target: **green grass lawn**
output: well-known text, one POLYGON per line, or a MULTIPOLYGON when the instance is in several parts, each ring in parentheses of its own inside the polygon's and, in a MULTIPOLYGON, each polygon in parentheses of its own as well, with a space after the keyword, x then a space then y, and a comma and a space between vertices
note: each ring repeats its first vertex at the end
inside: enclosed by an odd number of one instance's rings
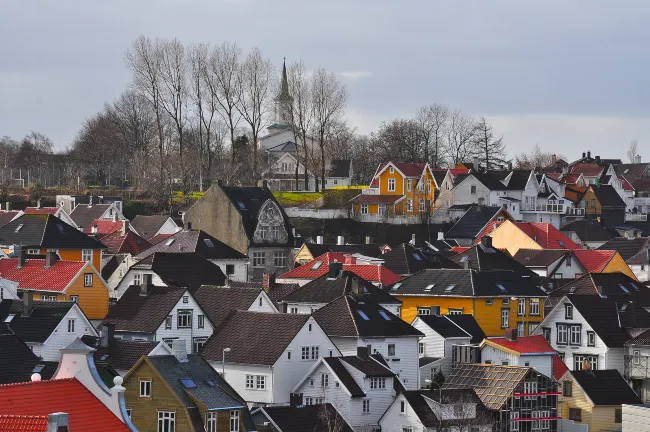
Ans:
POLYGON ((306 204, 314 201, 322 197, 324 195, 320 192, 298 192, 276 191, 272 191, 275 197, 281 205, 286 206, 298 206, 306 204))

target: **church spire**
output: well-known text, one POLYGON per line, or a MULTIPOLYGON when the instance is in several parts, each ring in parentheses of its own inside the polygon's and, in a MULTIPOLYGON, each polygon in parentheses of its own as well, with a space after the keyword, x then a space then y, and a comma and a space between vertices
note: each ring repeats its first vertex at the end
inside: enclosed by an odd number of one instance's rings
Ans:
POLYGON ((278 101, 287 101, 292 99, 289 93, 287 73, 286 66, 286 56, 283 60, 283 64, 281 82, 281 86, 280 93, 277 98, 278 101))
POLYGON ((289 93, 289 89, 286 66, 286 56, 283 60, 283 64, 281 80, 281 86, 279 94, 275 99, 275 122, 279 124, 286 124, 284 125, 291 124, 293 99, 289 93))

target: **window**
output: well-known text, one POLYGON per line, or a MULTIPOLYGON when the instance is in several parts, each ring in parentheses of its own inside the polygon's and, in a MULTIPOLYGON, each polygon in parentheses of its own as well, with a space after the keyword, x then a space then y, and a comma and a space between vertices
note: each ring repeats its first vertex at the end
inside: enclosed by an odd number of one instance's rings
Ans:
POLYGON ((75 319, 68 319, 67 324, 67 329, 68 333, 74 333, 75 329, 75 319))
POLYGON ((509 326, 509 309, 502 309, 501 316, 501 328, 508 328, 509 326))
POLYGON ((591 199, 591 206, 592 208, 596 208, 596 203, 595 199, 591 199))
POLYGON ((525 315, 526 311, 526 303, 525 298, 523 298, 518 300, 518 315, 522 316, 525 315))
POLYGON ((178 310, 177 323, 177 328, 192 328, 192 310, 178 310))
POLYGON ((199 353, 201 349, 207 341, 207 337, 196 337, 194 338, 193 339, 193 353, 199 353))
POLYGON ((253 267, 265 267, 265 252, 253 252, 253 267))
POLYGON ((84 287, 92 287, 93 285, 93 274, 91 273, 85 273, 84 276, 84 287))
POLYGON ((470 189, 470 193, 472 194, 476 194, 476 185, 471 185, 470 189))
POLYGON ((264 225, 260 226, 260 236, 262 240, 266 240, 269 239, 269 227, 264 225))
POLYGON ((87 262, 93 261, 92 260, 92 249, 82 249, 82 261, 87 262))
POLYGON ((505 305, 509 305, 510 303, 510 298, 508 297, 504 298, 502 298, 502 304, 505 305))
POLYGON ((329 374, 323 373, 321 375, 321 387, 329 387, 329 374))
POLYGON ((141 380, 139 381, 140 393, 140 397, 151 397, 151 385, 152 381, 149 379, 145 380, 141 380))
POLYGON ((70 301, 75 302, 73 303, 78 303, 79 299, 79 296, 77 295, 71 295, 70 297, 70 301))
POLYGON ((231 410, 230 413, 230 432, 239 432, 240 428, 239 426, 240 424, 240 414, 239 410, 231 410))
POLYGON ((462 315, 464 311, 463 309, 458 309, 448 308, 448 315, 462 315))
POLYGON ((162 339, 164 343, 171 347, 174 340, 178 338, 164 338, 162 339))
POLYGON ((431 315, 431 311, 430 308, 424 307, 418 307, 417 312, 418 310, 418 315, 431 315))
POLYGON ((561 344, 565 345, 568 344, 568 326, 566 325, 561 324, 557 326, 557 344, 561 344))
POLYGON ((512 425, 511 429, 513 432, 515 431, 519 431, 520 422, 515 420, 519 418, 519 412, 513 411, 511 414, 512 425))
POLYGON ((172 327, 172 317, 173 316, 169 315, 165 318, 165 329, 171 329, 172 327))
POLYGON ((298 314, 298 307, 292 307, 289 309, 289 313, 294 314, 298 314))
POLYGON ((286 252, 275 252, 274 255, 274 266, 277 267, 286 267, 287 265, 287 257, 286 252))
POLYGON ((226 275, 233 275, 235 272, 235 266, 232 264, 226 264, 226 275))
POLYGON ((400 400, 400 413, 404 414, 405 412, 406 414, 406 403, 403 399, 401 402, 400 400))
POLYGON ((291 351, 287 351, 287 360, 289 360, 290 362, 291 358, 291 353, 292 353, 291 351))
POLYGON ((391 357, 396 355, 396 348, 395 344, 388 344, 388 356, 391 357))
POLYGON ((388 191, 391 192, 395 191, 396 189, 396 183, 395 179, 392 178, 388 180, 388 191))
POLYGON ((175 432, 175 412, 169 411, 158 411, 158 427, 157 432, 175 432))
POLYGON ((365 415, 366 414, 370 413, 370 399, 364 399, 362 405, 362 411, 365 415))
POLYGON ((410 179, 407 179, 407 191, 409 191, 409 193, 412 189, 412 179, 408 178, 410 179))
POLYGON ((591 347, 594 347, 595 345, 595 333, 592 331, 587 331, 587 345, 591 347))
POLYGON ((200 329, 205 327, 205 316, 203 315, 198 315, 197 318, 197 327, 200 329))
POLYGON ((570 304, 565 304, 565 319, 573 319, 573 306, 570 304))
POLYGON ((41 295, 41 301, 55 301, 57 300, 56 295, 41 295))
POLYGON ((188 296, 184 296, 182 297, 182 301, 184 304, 188 304, 189 302, 189 298, 188 296))
POLYGON ((407 210, 408 212, 412 212, 413 210, 413 199, 408 199, 407 202, 407 210))
POLYGON ((424 355, 425 353, 425 344, 423 342, 419 342, 418 345, 418 350, 420 355, 424 355))
POLYGON ((394 172, 394 167, 391 166, 389 169, 389 171, 392 175, 394 172))
POLYGON ((641 351, 639 350, 633 350, 633 364, 635 365, 639 365, 641 362, 641 351))
POLYGON ((384 204, 378 204, 378 214, 380 215, 384 215, 386 212, 386 205, 384 204))
POLYGON ((360 213, 363 214, 368 214, 368 204, 364 203, 362 204, 360 204, 360 213))
POLYGON ((27 252, 27 254, 32 255, 38 255, 40 254, 40 250, 38 249, 28 249, 27 252))
POLYGON ((568 255, 566 258, 565 265, 566 263, 566 267, 571 267, 572 265, 572 259, 571 255, 568 255))
POLYGON ((317 360, 319 357, 319 347, 317 346, 304 346, 302 347, 301 348, 301 360, 317 360))
POLYGON ((425 203, 424 199, 420 199, 419 202, 419 212, 423 213, 425 210, 425 203))
POLYGON ((585 365, 589 365, 588 366, 590 370, 598 370, 598 356, 594 355, 586 355, 574 354, 573 356, 574 362, 574 366, 573 370, 583 370, 585 365))
POLYGON ((381 378, 373 377, 374 378, 370 378, 370 388, 373 389, 385 389, 386 385, 385 378, 381 378))
POLYGON ((485 302, 486 306, 492 306, 493 304, 493 299, 486 299, 485 302))
POLYGON ((132 412, 133 410, 129 408, 126 409, 126 410, 128 418, 131 419, 132 412))
POLYGON ((215 412, 207 412, 206 415, 206 432, 217 432, 217 413, 215 412))
POLYGON ((529 300, 529 315, 533 315, 538 316, 540 315, 540 300, 536 298, 533 298, 529 300))
POLYGON ((563 396, 566 396, 571 397, 572 395, 572 381, 568 381, 568 380, 563 382, 562 391, 563 396))
POLYGON ((615 411, 615 423, 622 423, 622 409, 620 408, 616 408, 615 411))
POLYGON ((525 327, 523 322, 521 323, 517 323, 517 333, 518 337, 524 337, 525 335, 525 327))
POLYGON ((570 344, 573 345, 580 345, 581 343, 581 330, 580 326, 571 326, 570 329, 570 344))
POLYGON ((136 285, 141 285, 142 277, 142 275, 138 273, 134 273, 133 280, 133 284, 136 285))
MULTIPOLYGON (((524 393, 528 395, 532 395, 536 394, 538 389, 538 385, 537 381, 525 381, 524 384, 524 393)), ((524 398, 529 399, 534 399, 537 397, 535 396, 527 396, 524 398)))
POLYGON ((581 409, 579 408, 569 408, 569 420, 577 421, 580 422, 581 420, 581 409))
POLYGON ((528 335, 532 335, 534 331, 535 331, 538 326, 538 324, 530 323, 528 325, 528 335))

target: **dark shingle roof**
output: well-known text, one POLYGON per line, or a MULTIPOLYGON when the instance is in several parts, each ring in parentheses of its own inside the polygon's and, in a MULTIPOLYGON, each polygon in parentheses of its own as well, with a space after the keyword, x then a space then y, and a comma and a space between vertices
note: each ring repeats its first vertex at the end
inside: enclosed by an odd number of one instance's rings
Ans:
POLYGON ((620 207, 625 208, 626 206, 625 202, 611 185, 602 185, 598 186, 592 185, 592 189, 596 197, 601 205, 605 207, 620 207))
POLYGON ((647 254, 649 254, 648 250, 642 250, 632 257, 630 258, 626 261, 628 265, 645 265, 650 264, 649 255, 647 254))
POLYGON ((568 250, 564 249, 519 249, 513 258, 515 260, 522 265, 529 267, 546 267, 566 255, 572 253, 568 250))
POLYGON ((627 341, 624 345, 627 346, 637 345, 646 346, 650 346, 650 328, 642 333, 631 339, 627 341))
POLYGON ((458 314, 456 315, 447 315, 447 318, 452 321, 457 325, 461 327, 465 332, 469 333, 472 337, 469 343, 475 344, 479 343, 487 337, 477 322, 473 315, 469 314, 458 314))
POLYGON ((617 370, 592 370, 588 371, 570 371, 576 381, 595 405, 641 404, 642 402, 636 394, 617 370))
POLYGON ((45 342, 75 303, 71 302, 60 302, 34 301, 32 311, 28 316, 23 316, 24 304, 21 300, 2 300, 0 303, 0 320, 5 321, 9 315, 16 315, 7 324, 24 342, 45 342))
POLYGON ((516 272, 522 275, 529 275, 534 278, 537 274, 515 259, 496 248, 486 246, 482 244, 477 244, 469 249, 454 256, 452 260, 462 268, 466 260, 469 260, 469 268, 479 271, 492 270, 506 270, 516 272))
POLYGON ((222 285, 226 282, 226 277, 221 269, 217 265, 195 253, 172 253, 158 252, 153 255, 151 270, 161 278, 166 285, 183 286, 196 289, 202 285, 222 285))
MULTIPOLYGON (((280 300, 294 291, 300 288, 300 285, 296 283, 278 283, 276 282, 266 289, 266 293, 273 302, 277 305, 280 300)), ((263 289, 262 282, 252 282, 230 281, 229 283, 231 288, 253 289, 259 291, 263 289)))
POLYGON ((104 280, 108 280, 119 266, 122 262, 126 256, 126 254, 122 254, 108 255, 104 254, 102 258, 102 262, 101 275, 104 280), (106 260, 103 259, 106 258, 106 260))
POLYGON ((430 253, 425 253, 421 250, 408 243, 403 243, 381 256, 384 261, 384 266, 396 273, 402 275, 410 275, 418 272, 424 269, 439 268, 459 268, 456 264, 449 259, 442 255, 436 253, 435 257, 430 253))
POLYGON ((642 251, 650 247, 650 238, 646 237, 635 238, 631 239, 621 237, 619 238, 613 238, 597 249, 600 250, 617 250, 622 257, 626 261, 642 251))
POLYGON ((105 246, 93 238, 85 234, 54 216, 49 214, 25 214, 0 228, 0 245, 22 245, 23 247, 38 246, 45 248, 52 248, 75 249, 80 248, 97 249, 101 248, 105 250, 105 246))
POLYGON ((474 239, 481 231, 502 209, 502 207, 478 206, 471 206, 444 236, 447 238, 454 239, 458 238, 469 239, 474 239))
POLYGON ((113 340, 108 347, 101 347, 101 337, 96 337, 85 335, 80 339, 87 345, 97 349, 93 354, 95 362, 98 366, 109 365, 114 369, 124 370, 128 370, 143 356, 150 355, 148 354, 162 342, 158 341, 147 341, 119 339, 113 340))
POLYGON ((329 177, 333 177, 344 178, 351 177, 351 169, 352 165, 351 160, 330 160, 330 168, 327 175, 329 177))
POLYGON ((105 321, 115 324, 115 331, 126 331, 150 333, 154 333, 172 309, 178 302, 186 291, 186 288, 166 287, 152 286, 146 296, 140 295, 141 291, 140 286, 130 286, 120 298, 116 304, 110 307, 109 312, 105 319, 105 321))
POLYGON ((427 365, 437 361, 441 359, 442 358, 428 357, 419 357, 419 367, 421 368, 427 365))
POLYGON ((422 336, 421 332, 388 311, 376 303, 365 298, 358 300, 356 296, 350 294, 339 298, 314 312, 313 316, 328 336, 359 337, 422 336))
POLYGON ((35 372, 35 368, 39 365, 43 366, 39 373, 42 379, 50 379, 56 369, 56 363, 50 362, 44 362, 38 358, 26 344, 4 323, 0 323, 0 384, 7 384, 31 381, 31 375, 35 372))
POLYGON ((131 221, 131 225, 135 231, 145 239, 149 239, 153 237, 169 218, 169 216, 165 215, 138 215, 131 221))
POLYGON ((647 172, 649 163, 647 161, 642 163, 638 163, 622 164, 615 166, 616 173, 623 176, 631 182, 633 182, 638 179, 644 176, 647 172))
POLYGON ((19 212, 17 211, 12 211, 0 210, 0 227, 1 227, 9 223, 19 212))
POLYGON ((199 288, 192 290, 192 295, 214 326, 218 326, 228 315, 232 310, 248 310, 262 290, 255 289, 211 286, 204 285, 199 288))
POLYGON ((330 432, 334 430, 338 432, 353 432, 353 429, 349 426, 345 420, 330 403, 297 407, 285 406, 272 406, 260 408, 273 423, 279 428, 279 432, 330 432))
POLYGON ((445 316, 431 315, 421 315, 417 317, 429 327, 444 338, 468 338, 470 335, 445 316))
POLYGON ((565 295, 586 296, 605 296, 608 300, 626 301, 633 300, 646 307, 650 307, 650 290, 639 282, 623 273, 617 272, 613 273, 590 273, 583 276, 562 286, 551 293, 550 297, 561 297, 565 295))
POLYGON ((334 373, 340 381, 343 386, 351 393, 352 397, 364 397, 365 393, 354 379, 350 372, 346 368, 343 364, 339 359, 339 357, 324 357, 323 360, 330 368, 334 373))
POLYGON ((162 252, 173 253, 188 253, 193 252, 206 259, 211 260, 232 260, 247 259, 248 257, 206 233, 205 231, 188 230, 182 230, 172 235, 165 240, 157 243, 148 249, 138 254, 136 258, 143 259, 154 253, 162 252))
POLYGON ((352 356, 337 357, 341 361, 343 361, 361 372, 368 377, 393 377, 397 375, 381 361, 381 355, 370 355, 366 357, 352 356))
POLYGON ((273 365, 282 354, 286 348, 310 317, 309 315, 299 314, 285 314, 239 311, 233 311, 215 330, 202 349, 201 355, 208 360, 221 361, 223 348, 232 348, 226 362, 248 364, 273 365))
POLYGON ((615 235, 602 225, 595 220, 581 219, 583 220, 578 220, 564 226, 561 230, 562 233, 574 232, 579 239, 584 242, 591 242, 608 241, 615 237, 615 235))
POLYGON ((84 228, 92 224, 95 219, 99 219, 110 206, 110 204, 105 204, 85 205, 81 204, 76 206, 70 214, 71 219, 80 227, 84 228))
POLYGON ((357 253, 363 255, 377 258, 382 256, 380 245, 376 244, 347 244, 343 245, 329 244, 305 243, 305 246, 314 258, 322 255, 328 252, 357 253))

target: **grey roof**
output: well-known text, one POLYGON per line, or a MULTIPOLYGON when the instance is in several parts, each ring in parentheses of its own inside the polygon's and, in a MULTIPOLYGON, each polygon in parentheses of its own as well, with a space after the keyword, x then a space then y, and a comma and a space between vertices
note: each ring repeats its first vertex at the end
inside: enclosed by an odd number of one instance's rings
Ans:
POLYGON ((16 245, 20 245, 24 247, 60 248, 65 249, 77 248, 96 249, 104 249, 107 247, 98 241, 64 222, 55 216, 48 214, 25 214, 0 228, 0 245, 7 246, 16 245))
POLYGON ((498 249, 497 248, 485 246, 484 244, 480 243, 452 257, 451 260, 457 264, 462 268, 467 260, 469 268, 479 271, 494 270, 506 270, 533 277, 537 277, 536 273, 529 269, 522 263, 498 249))
POLYGON ((91 225, 94 220, 100 218, 104 213, 110 206, 110 204, 97 204, 91 205, 81 204, 76 206, 70 214, 71 219, 79 226, 83 228, 91 225))
POLYGON ((167 215, 137 215, 131 222, 131 227, 141 236, 146 239, 150 239, 151 237, 155 236, 158 231, 170 217, 167 215))
POLYGON ((471 336, 444 315, 419 315, 418 318, 434 331, 444 338, 468 338, 471 336))
POLYGON ((454 239, 458 238, 467 239, 474 239, 481 231, 503 208, 502 207, 480 206, 476 205, 470 207, 445 235, 446 238, 454 239))
POLYGON ((175 253, 157 252, 146 259, 151 259, 151 270, 162 279, 164 283, 170 286, 182 286, 192 288, 197 288, 203 285, 223 285, 227 278, 219 266, 195 253, 175 253))
POLYGON ((628 265, 646 265, 650 264, 649 253, 647 249, 639 252, 637 254, 630 258, 626 261, 628 265))
POLYGON ((204 285, 192 291, 192 295, 214 326, 218 326, 233 310, 248 310, 260 293, 261 289, 240 288, 228 287, 220 287, 204 285))
POLYGON ((324 361, 336 375, 342 385, 351 393, 352 397, 363 397, 365 394, 358 382, 354 379, 353 375, 349 370, 350 367, 359 370, 365 377, 394 377, 397 375, 380 360, 380 355, 370 355, 365 357, 353 356, 331 357, 323 357, 324 361))
POLYGON ((409 243, 402 243, 381 256, 384 261, 384 267, 400 275, 409 275, 414 274, 424 269, 441 268, 460 268, 453 261, 441 254, 434 251, 429 248, 423 249, 415 247, 409 243))
POLYGON ((24 309, 24 303, 20 300, 2 300, 0 303, 0 320, 5 321, 9 315, 15 315, 13 319, 6 324, 25 342, 45 342, 68 312, 74 306, 75 302, 60 302, 34 301, 32 312, 26 316, 23 315, 24 309))
POLYGON ((564 249, 519 249, 512 259, 516 260, 519 263, 527 267, 546 267, 559 259, 571 254, 570 250, 564 249))
POLYGON ((611 185, 602 185, 598 186, 592 185, 592 189, 601 206, 606 207, 614 207, 625 208, 626 206, 625 202, 611 185))
POLYGON ((560 229, 562 233, 574 232, 581 241, 588 242, 608 241, 616 236, 604 226, 594 220, 582 219, 583 220, 578 220, 566 225, 560 229))
POLYGON ((36 371, 38 366, 43 366, 39 373, 43 379, 50 379, 56 369, 56 363, 50 362, 44 362, 37 357, 29 347, 9 327, 6 323, 0 323, 0 384, 10 384, 22 382, 27 382, 31 380, 31 375, 36 371))
MULTIPOLYGON (((427 429, 439 427, 455 426, 457 422, 453 420, 440 420, 431 406, 427 403, 426 399, 433 400, 445 404, 452 404, 460 402, 476 404, 478 413, 484 413, 485 424, 489 423, 489 417, 485 415, 488 411, 472 388, 465 389, 425 390, 419 390, 405 391, 403 394, 416 415, 427 429)), ((478 414, 477 417, 482 418, 478 414)))
POLYGON ((571 371, 570 373, 576 381, 595 405, 616 406, 623 404, 641 404, 642 402, 623 377, 617 370, 591 370, 589 371, 571 371))
POLYGON ((113 369, 124 370, 129 370, 142 356, 146 356, 160 344, 160 341, 148 341, 120 339, 115 339, 106 347, 101 346, 102 337, 95 337, 88 335, 84 335, 81 339, 83 343, 95 349, 93 354, 95 363, 99 366, 110 365, 113 369))
POLYGON ((473 315, 469 314, 457 314, 455 315, 447 315, 447 318, 462 328, 465 332, 469 333, 472 337, 469 343, 475 344, 479 343, 487 337, 477 322, 473 315))
POLYGON ((330 163, 330 167, 327 177, 343 178, 347 178, 351 177, 351 171, 352 165, 351 160, 332 160, 330 163))
POLYGON ((193 252, 206 259, 211 260, 244 260, 249 258, 246 255, 234 249, 205 232, 200 230, 182 230, 157 243, 136 256, 137 259, 143 259, 157 252, 180 253, 186 253, 193 252))
POLYGON ((644 251, 650 247, 650 237, 641 237, 630 239, 622 237, 618 238, 613 238, 598 248, 598 250, 617 250, 622 257, 626 261, 636 255, 640 252, 644 251))
POLYGON ((357 253, 367 256, 378 258, 382 257, 381 246, 377 244, 347 244, 343 245, 331 244, 305 243, 304 245, 314 258, 322 255, 328 252, 357 253))
POLYGON ((421 368, 437 361, 441 360, 443 358, 427 357, 420 357, 419 360, 419 367, 421 368))
POLYGON ((329 402, 325 404, 307 405, 297 407, 287 406, 270 406, 259 408, 261 412, 279 428, 278 432, 353 432, 353 429, 349 426, 345 420, 329 402))

